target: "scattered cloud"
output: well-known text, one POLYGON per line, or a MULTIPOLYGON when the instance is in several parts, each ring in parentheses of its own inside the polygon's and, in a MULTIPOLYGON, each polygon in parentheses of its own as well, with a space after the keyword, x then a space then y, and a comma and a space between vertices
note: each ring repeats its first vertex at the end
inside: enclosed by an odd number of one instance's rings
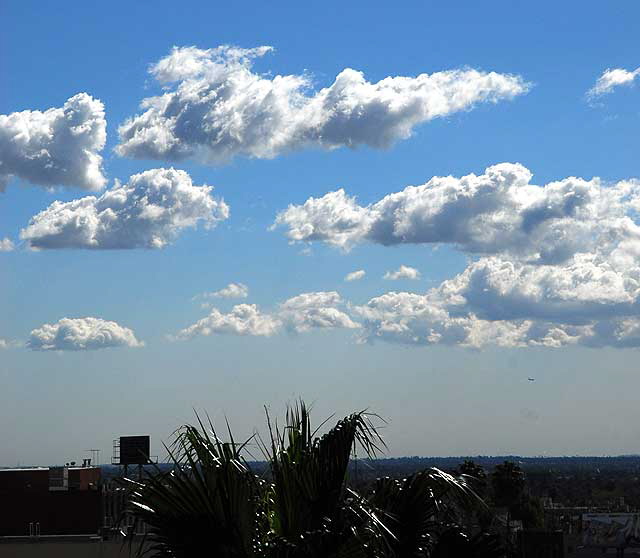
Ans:
POLYGON ((66 101, 63 107, 49 109, 45 111, 27 110, 0 116, 0 191, 4 190, 12 175, 36 185, 46 187, 63 186, 95 191, 102 189, 107 181, 102 171, 102 158, 98 153, 103 149, 106 139, 106 122, 103 103, 85 93, 79 93, 66 101))
POLYGON ((0 350, 15 348, 22 346, 22 343, 18 341, 14 340, 9 340, 0 338, 0 350))
POLYGON ((0 240, 0 252, 6 252, 13 251, 15 247, 15 246, 12 240, 6 237, 1 239, 0 240))
POLYGON ((348 68, 341 71, 330 86, 315 91, 309 74, 268 76, 255 73, 252 68, 253 60, 274 50, 268 46, 246 49, 228 46, 204 50, 193 47, 174 48, 170 54, 151 67, 151 75, 166 89, 163 94, 145 99, 141 105, 143 112, 124 122, 119 128, 120 143, 116 149, 121 156, 178 161, 191 158, 213 164, 225 163, 237 156, 272 158, 283 153, 313 147, 328 149, 366 145, 375 148, 384 148, 409 137, 416 126, 430 120, 473 108, 476 103, 508 100, 527 92, 529 86, 520 76, 466 69, 449 70, 410 77, 388 77, 376 83, 368 82, 361 72, 348 68))
POLYGON ((63 318, 55 323, 43 325, 39 328, 32 330, 26 346, 33 350, 74 351, 91 350, 104 348, 125 346, 130 347, 140 347, 144 344, 136 338, 132 330, 122 326, 115 322, 93 317, 86 317, 82 318, 63 318))
POLYGON ((384 274, 383 278, 387 280, 398 280, 403 279, 416 280, 420 279, 421 275, 417 269, 407 266, 401 265, 398 270, 394 271, 388 271, 384 274))
POLYGON ((209 293, 205 293, 204 297, 225 298, 248 298, 249 290, 247 286, 241 283, 229 283, 228 285, 220 290, 209 293))
POLYGON ((357 244, 366 242, 384 245, 409 244, 450 244, 465 252, 475 254, 500 254, 532 263, 559 263, 569 260, 574 254, 596 250, 613 252, 624 245, 633 252, 640 236, 640 230, 633 219, 640 206, 640 180, 625 180, 612 185, 603 184, 597 177, 590 180, 572 177, 540 186, 531 183, 532 173, 520 164, 502 163, 488 168, 480 175, 471 174, 461 177, 434 177, 422 186, 410 186, 367 206, 361 206, 342 190, 331 192, 320 198, 309 198, 303 205, 292 205, 277 215, 273 227, 285 227, 287 237, 292 241, 315 241, 327 243, 347 250, 357 244))
POLYGON ((579 254, 563 265, 529 265, 493 257, 484 258, 472 263, 459 275, 442 283, 435 293, 437 299, 445 302, 448 310, 455 315, 473 314, 481 318, 493 321, 527 319, 583 325, 599 320, 637 315, 639 309, 640 283, 640 265, 635 261, 616 261, 594 254, 579 254))
POLYGON ((328 329, 341 328, 354 329, 360 327, 339 307, 344 304, 338 292, 332 291, 330 292, 318 292, 304 293, 287 300, 280 305, 278 315, 287 329, 299 333, 305 332, 315 329, 328 329))
POLYGON ((200 335, 205 336, 220 334, 247 335, 256 336, 271 336, 282 326, 278 319, 270 315, 261 313, 255 304, 241 304, 233 307, 230 313, 222 313, 216 308, 211 309, 210 314, 192 325, 180 331, 172 339, 189 339, 200 335))
POLYGON ((366 273, 364 270, 358 270, 348 273, 345 277, 345 281, 349 282, 356 281, 360 280, 365 277, 366 273))
POLYGON ((364 305, 353 307, 353 313, 363 321, 362 339, 368 341, 378 340, 415 345, 446 344, 479 348, 488 345, 511 347, 537 346, 558 347, 571 344, 595 347, 640 347, 640 265, 626 261, 608 261, 597 255, 577 255, 568 263, 561 265, 534 265, 510 261, 497 257, 484 258, 472 263, 460 274, 423 294, 403 292, 390 292, 374 298, 364 305))
POLYGON ((359 327, 340 307, 344 304, 337 292, 311 292, 301 294, 283 302, 271 313, 261 312, 255 304, 242 304, 234 306, 229 313, 224 313, 216 308, 212 308, 209 315, 171 337, 175 340, 184 340, 200 335, 226 334, 260 336, 271 336, 284 330, 296 333, 308 332, 314 329, 355 328, 359 327))
POLYGON ((186 171, 158 168, 131 176, 127 185, 116 181, 115 185, 100 196, 89 196, 68 202, 57 201, 31 219, 27 227, 21 230, 20 238, 26 241, 31 248, 42 249, 82 248, 87 249, 125 249, 142 248, 153 249, 162 248, 173 241, 183 229, 196 226, 200 221, 208 228, 229 217, 229 209, 223 200, 215 200, 211 194, 214 187, 194 185, 186 171))
MULTIPOLYGON (((640 231, 637 222, 640 209, 640 181, 630 179, 607 185, 597 178, 589 180, 571 177, 540 186, 531 183, 531 172, 521 165, 505 163, 490 167, 481 175, 435 177, 422 186, 410 187, 363 207, 340 190, 298 206, 292 205, 277 216, 275 226, 287 226, 287 236, 293 241, 320 241, 346 249, 363 242, 391 245, 407 243, 449 244, 473 257, 465 270, 424 293, 387 292, 362 304, 349 304, 349 317, 358 324, 361 341, 383 341, 414 345, 445 344, 479 348, 490 344, 507 347, 580 345, 594 347, 639 347, 640 343, 640 231)), ((416 276, 402 267, 385 278, 416 276)))
POLYGON ((632 71, 620 68, 609 69, 605 70, 601 76, 597 80, 595 84, 587 93, 587 97, 592 99, 610 93, 617 87, 625 85, 631 85, 636 78, 640 76, 640 67, 632 71))

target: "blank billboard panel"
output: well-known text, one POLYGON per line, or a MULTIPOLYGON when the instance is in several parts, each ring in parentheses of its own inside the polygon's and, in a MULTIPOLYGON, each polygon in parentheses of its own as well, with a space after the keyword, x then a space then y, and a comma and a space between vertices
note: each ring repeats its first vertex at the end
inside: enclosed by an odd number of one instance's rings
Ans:
POLYGON ((149 462, 150 444, 150 436, 125 436, 120 438, 120 465, 128 465, 145 464, 149 462))

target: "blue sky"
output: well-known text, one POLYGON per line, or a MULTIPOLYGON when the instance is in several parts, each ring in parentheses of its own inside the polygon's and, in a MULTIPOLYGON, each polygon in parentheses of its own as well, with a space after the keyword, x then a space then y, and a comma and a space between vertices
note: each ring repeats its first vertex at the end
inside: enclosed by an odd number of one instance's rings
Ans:
MULTIPOLYGON (((0 39, 0 115, 60 107, 81 91, 104 103, 107 144, 99 151, 107 189, 137 173, 170 166, 187 172, 194 186, 213 185, 212 199, 224 198, 231 215, 207 230, 202 223, 178 231, 163 248, 31 250, 20 234, 34 216, 58 200, 64 202, 105 192, 71 185, 43 188, 14 173, 0 197, 0 238, 10 238, 16 249, 0 253, 0 337, 9 347, 0 351, 0 436, 4 441, 0 465, 52 463, 81 458, 88 447, 101 447, 107 456, 112 439, 123 434, 151 433, 156 451, 177 425, 192 419, 194 406, 221 420, 225 415, 242 436, 261 424, 264 403, 277 413, 298 396, 313 402, 317 419, 368 407, 390 420, 385 432, 392 455, 527 454, 599 454, 636 452, 640 421, 634 397, 640 386, 634 363, 638 351, 634 337, 600 340, 574 327, 591 327, 601 319, 574 305, 573 292, 594 291, 588 282, 571 284, 566 293, 550 292, 523 310, 512 300, 472 300, 472 288, 462 291, 470 310, 496 328, 506 315, 518 315, 504 327, 521 327, 523 318, 550 330, 549 320, 572 340, 555 347, 527 333, 524 341, 479 344, 446 341, 450 323, 415 327, 441 331, 443 343, 384 334, 382 319, 367 317, 357 308, 388 292, 425 294, 487 257, 526 267, 534 278, 541 267, 561 278, 571 261, 527 263, 522 253, 533 248, 522 241, 478 248, 478 237, 464 243, 382 240, 354 232, 348 251, 335 246, 336 228, 318 229, 309 242, 289 243, 293 219, 269 231, 278 213, 342 188, 361 208, 438 176, 483 175, 487 166, 517 162, 534 174, 530 183, 539 186, 574 176, 603 181, 590 187, 598 192, 639 176, 637 148, 640 88, 631 82, 590 100, 585 96, 608 67, 632 71, 640 65, 637 29, 640 5, 630 2, 491 2, 371 4, 362 2, 314 4, 278 3, 235 6, 206 3, 112 3, 107 7, 70 1, 60 7, 36 2, 4 2, 0 14, 6 28, 0 39), (490 102, 477 101, 439 117, 412 124, 408 139, 395 138, 387 147, 329 148, 315 137, 264 158, 241 155, 211 164, 198 157, 141 159, 116 153, 119 125, 141 112, 141 100, 164 92, 148 70, 176 47, 216 48, 222 44, 247 49, 269 44, 275 50, 252 60, 251 74, 269 80, 278 75, 308 76, 308 95, 330 86, 345 67, 361 71, 367 81, 451 70, 492 72, 521 78, 519 91, 490 102), (38 351, 31 332, 66 317, 108 320, 130 330, 145 345, 38 351), (205 301, 227 316, 235 304, 256 304, 273 335, 191 334, 180 340, 167 339, 210 315, 205 301), (319 327, 282 313, 279 304, 300 294, 336 291, 341 299, 329 304, 332 327, 319 327), (229 283, 243 283, 250 290, 246 300, 194 296, 223 289, 229 283), (420 279, 383 280, 382 275, 405 264, 420 271, 420 279), (347 273, 362 269, 367 273, 360 281, 344 282, 347 273), (347 319, 362 327, 336 327, 347 319)), ((587 254, 614 266, 621 282, 610 282, 600 298, 578 301, 634 328, 636 317, 634 231, 624 243, 626 262, 619 265, 619 251, 602 252, 600 242, 619 215, 599 215, 596 244, 576 248, 569 258, 587 254)), ((564 234, 577 234, 590 219, 571 215, 564 234)), ((0 134, 0 166, 9 151, 0 134)), ((406 317, 400 309, 391 320, 397 326, 406 317)), ((488 336, 503 339, 514 333, 501 330, 488 336)), ((626 215, 636 223, 632 199, 626 215)), ((309 223, 314 217, 304 212, 296 218, 309 223)), ((436 291, 424 304, 435 304, 436 291)))

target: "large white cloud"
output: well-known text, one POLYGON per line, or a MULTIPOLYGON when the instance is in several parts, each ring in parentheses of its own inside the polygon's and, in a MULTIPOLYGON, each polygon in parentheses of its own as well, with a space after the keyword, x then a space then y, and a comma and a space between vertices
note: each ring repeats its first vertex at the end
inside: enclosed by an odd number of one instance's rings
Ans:
POLYGON ((124 346, 131 347, 139 347, 144 344, 136 338, 134 332, 130 329, 122 326, 115 322, 93 317, 86 317, 82 318, 62 318, 57 323, 45 324, 38 328, 32 330, 26 346, 33 350, 78 351, 124 346))
POLYGON ((587 93, 587 98, 595 98, 605 94, 609 94, 617 87, 625 85, 631 85, 636 78, 640 76, 640 67, 632 71, 620 68, 609 69, 605 70, 601 76, 600 75, 595 84, 587 93))
POLYGON ((271 51, 271 46, 248 49, 224 46, 206 50, 193 47, 176 48, 152 67, 151 74, 169 90, 161 95, 145 99, 141 106, 144 112, 126 121, 119 127, 120 143, 116 151, 123 156, 147 159, 180 160, 192 157, 210 163, 223 163, 239 155, 261 158, 271 158, 286 152, 310 147, 333 148, 366 145, 382 149, 410 136, 414 127, 423 122, 472 108, 478 102, 498 102, 525 93, 529 86, 518 76, 464 69, 444 71, 410 77, 388 77, 376 83, 368 82, 361 72, 348 68, 340 72, 331 86, 313 92, 311 77, 307 74, 267 76, 252 71, 252 60, 271 51))
POLYGON ((363 322, 363 339, 371 341, 376 339, 413 345, 446 344, 479 347, 492 344, 511 347, 530 346, 560 347, 569 344, 591 346, 640 347, 640 264, 629 265, 629 260, 608 260, 597 254, 581 255, 562 265, 533 265, 505 260, 499 257, 488 257, 472 263, 460 274, 425 293, 390 292, 374 298, 364 305, 354 307, 354 312, 363 322))
POLYGON ((450 244, 475 257, 464 271, 425 293, 391 292, 375 297, 365 304, 349 306, 351 319, 360 323, 360 338, 416 345, 443 344, 480 347, 491 344, 510 347, 533 346, 557 347, 566 345, 640 347, 640 229, 637 224, 640 207, 640 181, 625 180, 612 184, 572 177, 540 186, 531 183, 531 173, 523 165, 502 163, 489 168, 481 176, 437 177, 419 187, 409 187, 368 206, 361 206, 341 190, 287 209, 278 215, 275 225, 286 226, 291 241, 319 241, 345 248, 364 242, 392 245, 405 243, 450 244))
POLYGON ((66 101, 63 107, 49 109, 43 112, 27 110, 0 116, 0 191, 4 189, 13 175, 33 184, 46 187, 59 186, 75 187, 87 190, 99 190, 105 186, 106 180, 101 168, 102 158, 98 153, 103 149, 106 139, 106 123, 103 104, 85 93, 79 93, 66 101))
POLYGON ((442 283, 432 294, 435 298, 446 303, 447 310, 455 315, 472 313, 483 319, 494 320, 530 319, 579 324, 589 323, 595 320, 639 315, 640 277, 640 260, 630 266, 596 254, 579 254, 563 265, 531 265, 510 261, 497 257, 484 258, 471 264, 459 275, 442 283))
POLYGON ((430 345, 441 344, 480 347, 489 342, 495 344, 508 346, 519 345, 521 334, 518 330, 518 325, 507 322, 493 322, 477 320, 474 316, 452 317, 443 305, 429 295, 404 292, 389 292, 372 299, 365 305, 354 307, 353 311, 362 321, 363 328, 362 339, 369 341, 379 340, 396 343, 415 345, 430 345))
POLYGON ((224 313, 216 308, 211 309, 210 314, 192 325, 178 332, 172 339, 187 339, 200 335, 226 334, 260 336, 270 336, 285 330, 290 332, 301 333, 316 329, 355 328, 359 327, 340 307, 344 304, 338 292, 316 292, 302 293, 283 302, 273 312, 263 312, 254 304, 242 304, 234 306, 230 312, 224 313))
POLYGON ((471 174, 463 177, 434 177, 422 186, 410 186, 371 205, 362 206, 342 190, 331 192, 320 198, 309 198, 303 205, 291 205, 276 217, 274 227, 285 227, 288 238, 293 241, 320 241, 347 249, 358 243, 368 242, 385 245, 449 243, 468 253, 507 254, 516 259, 540 263, 561 263, 577 253, 596 250, 636 249, 640 231, 634 219, 640 206, 640 181, 632 180, 606 185, 596 178, 589 180, 572 177, 540 186, 531 183, 532 173, 520 164, 503 163, 487 168, 482 175, 471 174))
POLYGON ((33 248, 42 249, 75 248, 103 249, 162 248, 174 240, 184 228, 194 227, 201 222, 207 227, 213 227, 220 221, 228 218, 229 208, 223 201, 212 198, 212 186, 195 186, 185 171, 163 168, 150 170, 131 176, 127 184, 115 183, 114 187, 106 191, 99 197, 89 196, 68 202, 56 202, 32 218, 27 227, 22 230, 19 236, 33 248))

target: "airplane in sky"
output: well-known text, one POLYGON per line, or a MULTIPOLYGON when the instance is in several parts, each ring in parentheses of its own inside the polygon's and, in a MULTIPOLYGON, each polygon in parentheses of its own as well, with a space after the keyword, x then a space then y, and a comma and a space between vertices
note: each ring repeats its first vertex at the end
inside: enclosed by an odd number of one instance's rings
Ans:
POLYGON ((535 381, 535 378, 528 377, 528 381, 533 382, 535 381))

